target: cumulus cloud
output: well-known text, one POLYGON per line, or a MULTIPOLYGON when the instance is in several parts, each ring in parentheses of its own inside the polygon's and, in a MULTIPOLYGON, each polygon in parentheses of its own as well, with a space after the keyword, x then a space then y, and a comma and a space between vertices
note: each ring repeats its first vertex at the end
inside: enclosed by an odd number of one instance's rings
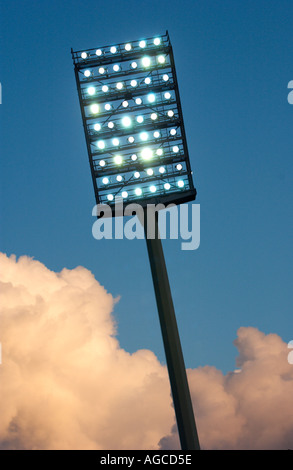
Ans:
MULTIPOLYGON (((174 449, 179 447, 167 370, 150 350, 139 350, 131 355, 119 345, 113 312, 116 301, 95 279, 87 269, 80 267, 71 270, 63 269, 59 274, 48 270, 42 263, 24 256, 18 259, 0 253, 0 339, 2 346, 2 363, 0 367, 0 449, 174 449)), ((211 366, 187 370, 201 444, 205 449, 273 449, 292 448, 293 426, 293 366, 288 363, 288 347, 276 334, 266 335, 254 328, 240 328, 235 345, 240 353, 236 362, 240 372, 225 374, 211 366)))

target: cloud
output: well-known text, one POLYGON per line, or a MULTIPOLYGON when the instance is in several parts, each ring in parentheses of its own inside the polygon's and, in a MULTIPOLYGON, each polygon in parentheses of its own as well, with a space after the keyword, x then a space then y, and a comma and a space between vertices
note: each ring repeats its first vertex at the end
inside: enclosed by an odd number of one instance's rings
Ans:
MULTIPOLYGON (((59 274, 48 270, 42 263, 24 256, 18 259, 0 253, 0 340, 2 344, 2 363, 0 367, 0 449, 174 449, 179 447, 167 371, 150 350, 140 350, 131 354, 121 348, 117 339, 117 332, 113 311, 116 301, 95 279, 87 269, 80 267, 71 270, 63 269, 59 274)), ((206 367, 187 370, 201 445, 207 449, 284 449, 293 447, 293 367, 287 360, 288 352, 287 345, 276 334, 266 335, 254 328, 239 328, 235 345, 240 353, 236 362, 240 372, 225 374, 213 367, 206 367)))

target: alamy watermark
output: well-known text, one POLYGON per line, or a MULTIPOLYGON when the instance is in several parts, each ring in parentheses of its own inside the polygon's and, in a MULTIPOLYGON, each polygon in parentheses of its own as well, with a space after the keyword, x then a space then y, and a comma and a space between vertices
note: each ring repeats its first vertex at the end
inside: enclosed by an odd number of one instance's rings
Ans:
POLYGON ((113 217, 112 208, 106 204, 99 204, 94 207, 92 213, 97 219, 93 224, 92 229, 92 233, 95 239, 99 240, 104 239, 121 239, 125 238, 129 240, 138 239, 144 239, 146 234, 148 239, 154 239, 156 235, 156 217, 158 217, 159 238, 164 239, 181 239, 181 250, 194 250, 198 248, 200 244, 200 204, 182 204, 180 205, 170 204, 166 206, 162 204, 150 204, 143 208, 140 204, 132 203, 123 207, 123 203, 121 198, 115 198, 115 217, 113 217), (130 217, 127 221, 124 216, 130 217))

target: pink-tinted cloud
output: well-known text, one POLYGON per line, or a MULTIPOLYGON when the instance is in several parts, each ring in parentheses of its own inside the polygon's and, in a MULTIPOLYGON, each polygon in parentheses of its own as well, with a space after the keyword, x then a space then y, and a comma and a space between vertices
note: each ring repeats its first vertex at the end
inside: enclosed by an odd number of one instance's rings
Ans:
MULTIPOLYGON (((113 315, 115 300, 95 279, 87 269, 81 267, 56 273, 49 270, 41 263, 24 256, 18 259, 0 253, 0 340, 2 344, 2 364, 0 368, 0 449, 142 449, 177 448, 179 444, 166 369, 151 351, 143 350, 130 354, 120 347, 113 315)), ((188 374, 202 448, 212 449, 265 448, 292 448, 293 412, 292 402, 293 386, 293 367, 287 360, 288 348, 278 335, 265 335, 254 328, 240 328, 235 344, 239 351, 237 366, 241 372, 224 375, 212 366, 188 370, 188 374)))

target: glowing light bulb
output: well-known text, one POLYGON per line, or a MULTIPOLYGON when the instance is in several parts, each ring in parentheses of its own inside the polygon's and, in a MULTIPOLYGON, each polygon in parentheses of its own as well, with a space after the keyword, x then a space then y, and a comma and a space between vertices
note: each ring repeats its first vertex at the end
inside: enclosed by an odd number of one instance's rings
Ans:
POLYGON ((152 113, 151 115, 151 119, 154 120, 155 120, 159 117, 158 116, 156 113, 152 113))
POLYGON ((174 146, 172 150, 173 150, 174 153, 178 153, 179 151, 179 147, 178 146, 174 146))
POLYGON ((122 106, 125 108, 128 107, 129 104, 127 100, 125 100, 122 102, 122 106))
POLYGON ((98 123, 97 122, 94 126, 94 130, 96 131, 100 131, 101 127, 102 126, 98 123))
POLYGON ((171 110, 170 109, 167 113, 167 114, 169 117, 173 117, 174 116, 174 112, 171 110))
POLYGON ((149 186, 151 187, 149 188, 152 193, 156 192, 156 186, 152 185, 153 186, 149 186))
POLYGON ((166 60, 164 56, 163 55, 159 55, 161 56, 158 56, 157 61, 158 59, 158 63, 163 64, 164 64, 166 60))
POLYGON ((151 61, 150 57, 143 57, 142 60, 142 65, 145 67, 149 67, 151 65, 151 61))
POLYGON ((163 150, 164 149, 160 148, 156 150, 156 154, 159 156, 162 156, 163 154, 163 150))
POLYGON ((82 52, 81 54, 81 58, 84 59, 88 58, 87 57, 87 53, 86 52, 82 52))
POLYGON ((108 194, 107 197, 108 201, 113 201, 114 197, 112 194, 108 194))
POLYGON ((155 38, 153 42, 155 46, 156 45, 160 45, 161 41, 162 40, 158 37, 156 38, 155 38))
POLYGON ((135 190, 135 194, 138 196, 139 196, 143 193, 142 192, 141 188, 136 188, 135 190))
POLYGON ((132 87, 136 87, 137 85, 137 81, 135 80, 131 80, 130 84, 131 84, 132 87))
POLYGON ((150 83, 151 85, 151 78, 150 77, 146 77, 144 80, 145 84, 149 85, 150 83))
POLYGON ((155 138, 159 138, 160 136, 160 132, 159 131, 155 131, 153 135, 154 135, 155 138))
POLYGON ((97 104, 92 104, 90 108, 91 112, 91 113, 96 114, 99 112, 99 105, 97 104))
POLYGON ((96 91, 95 87, 91 87, 87 88, 87 91, 89 95, 93 96, 96 92, 96 91))
POLYGON ((116 72, 118 72, 120 69, 119 65, 117 64, 116 63, 113 67, 113 70, 116 72))
POLYGON ((115 164, 119 165, 122 164, 123 161, 122 156, 118 155, 117 154, 114 158, 114 160, 115 164))
POLYGON ((143 40, 139 42, 139 47, 141 48, 145 48, 146 46, 146 41, 143 40))
POLYGON ((141 151, 141 155, 144 160, 148 160, 152 158, 153 156, 153 151, 149 148, 145 148, 141 151))
POLYGON ((169 75, 168 74, 164 74, 162 78, 164 80, 162 81, 166 81, 165 82, 169 80, 169 75))
POLYGON ((161 167, 160 166, 159 171, 161 174, 165 173, 166 169, 165 171, 165 167, 161 167))
POLYGON ((106 111, 107 109, 107 111, 111 110, 111 104, 110 103, 106 103, 104 107, 106 111))
POLYGON ((179 180, 177 183, 177 184, 179 188, 183 188, 184 186, 184 181, 183 180, 179 180))
POLYGON ((122 82, 118 82, 116 85, 116 88, 119 90, 123 89, 123 83, 122 82))
POLYGON ((176 129, 175 130, 174 128, 170 130, 170 134, 173 136, 176 135, 177 132, 176 129))
POLYGON ((140 176, 140 173, 139 172, 135 172, 134 175, 134 176, 137 180, 140 176))
POLYGON ((138 68, 137 67, 137 63, 135 61, 131 63, 131 67, 134 69, 138 68))
POLYGON ((123 191, 121 194, 123 198, 127 198, 128 196, 128 195, 127 191, 123 191))
POLYGON ((138 115, 136 119, 138 123, 142 123, 144 120, 143 116, 139 115, 139 117, 138 115))
POLYGON ((108 128, 113 129, 114 128, 114 124, 111 120, 109 123, 108 121, 108 128))
POLYGON ((118 138, 114 138, 113 140, 112 138, 112 144, 115 146, 119 146, 119 139, 118 138))
POLYGON ((131 44, 130 43, 126 43, 128 44, 125 44, 125 49, 126 51, 130 51, 132 48, 131 44))
POLYGON ((134 143, 135 140, 133 136, 129 136, 128 138, 128 142, 130 143, 134 143))
POLYGON ((155 101, 156 99, 155 94, 151 93, 152 94, 149 94, 147 98, 150 103, 156 102, 155 101))
POLYGON ((96 51, 96 55, 99 56, 103 55, 102 54, 102 50, 101 49, 97 49, 96 51))
POLYGON ((123 177, 120 175, 117 175, 116 179, 119 183, 120 182, 123 180, 123 177))
POLYGON ((98 148, 102 150, 103 149, 105 148, 105 142, 102 140, 98 141, 97 144, 98 148))
POLYGON ((86 70, 84 71, 84 75, 86 78, 90 77, 91 73, 91 71, 90 70, 86 70))
POLYGON ((147 174, 150 176, 152 176, 154 172, 153 171, 152 169, 147 169, 147 174))
POLYGON ((105 184, 105 185, 109 183, 109 179, 106 177, 105 176, 102 180, 103 184, 105 184))
POLYGON ((105 72, 105 68, 104 67, 100 67, 98 70, 98 71, 100 74, 104 74, 105 72))
POLYGON ((108 93, 109 87, 107 85, 103 85, 102 87, 102 91, 106 93, 107 91, 108 93))
POLYGON ((137 155, 135 154, 134 153, 131 157, 132 160, 135 161, 137 160, 137 155))
POLYGON ((100 166, 103 167, 106 165, 105 161, 103 160, 102 159, 99 163, 100 166))
POLYGON ((114 46, 113 45, 110 49, 110 51, 113 55, 114 54, 117 52, 117 48, 114 46))
POLYGON ((130 127, 132 123, 131 118, 127 116, 124 116, 121 121, 122 125, 125 127, 130 127))
POLYGON ((168 190, 169 190, 171 186, 170 185, 169 183, 165 183, 164 186, 165 189, 168 190))
POLYGON ((144 132, 140 133, 140 138, 143 142, 144 141, 148 140, 148 134, 147 132, 144 132))
POLYGON ((136 98, 135 101, 137 105, 141 105, 142 103, 142 99, 140 98, 136 98))
POLYGON ((164 95, 165 99, 170 99, 171 97, 171 93, 170 92, 166 92, 164 95))

